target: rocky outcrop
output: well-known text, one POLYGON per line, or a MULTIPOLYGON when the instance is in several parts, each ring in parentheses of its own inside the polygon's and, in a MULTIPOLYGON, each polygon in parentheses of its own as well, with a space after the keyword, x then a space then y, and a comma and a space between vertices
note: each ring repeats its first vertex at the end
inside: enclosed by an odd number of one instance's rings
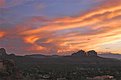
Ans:
POLYGON ((87 56, 97 56, 97 52, 93 50, 91 50, 87 52, 87 56))
POLYGON ((79 56, 77 57, 82 56, 86 56, 86 52, 83 50, 81 50, 77 52, 72 54, 72 56, 79 56))
POLYGON ((3 48, 0 48, 0 59, 4 59, 9 55, 5 52, 7 51, 3 48))
POLYGON ((0 55, 3 56, 7 55, 6 50, 4 48, 0 48, 0 55))
POLYGON ((15 62, 12 58, 16 56, 13 54, 8 54, 10 55, 7 54, 5 49, 4 48, 0 48, 0 61, 1 65, 0 66, 1 66, 0 70, 1 68, 0 73, 0 80, 24 80, 22 78, 22 74, 20 70, 16 68, 15 62), (2 68, 2 66, 3 66, 3 67, 2 68))
POLYGON ((97 52, 93 50, 91 50, 87 52, 83 51, 85 50, 81 50, 77 52, 72 54, 71 56, 75 56, 78 57, 83 56, 81 57, 88 56, 97 56, 97 52))

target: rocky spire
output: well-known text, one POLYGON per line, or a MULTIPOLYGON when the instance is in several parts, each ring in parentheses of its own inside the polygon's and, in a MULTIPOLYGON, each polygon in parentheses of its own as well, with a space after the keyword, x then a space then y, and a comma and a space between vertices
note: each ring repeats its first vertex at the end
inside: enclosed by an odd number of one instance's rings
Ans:
POLYGON ((6 50, 4 48, 0 48, 0 58, 5 58, 7 55, 6 50))

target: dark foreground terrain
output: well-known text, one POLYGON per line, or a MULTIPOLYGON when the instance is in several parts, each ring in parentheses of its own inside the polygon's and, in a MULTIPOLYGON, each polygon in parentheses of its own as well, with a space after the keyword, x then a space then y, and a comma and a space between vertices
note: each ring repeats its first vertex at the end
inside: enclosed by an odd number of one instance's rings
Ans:
POLYGON ((5 50, 4 48, 0 49, 1 58, 0 59, 0 80, 121 80, 121 61, 115 59, 105 58, 99 57, 95 51, 83 52, 85 51, 81 50, 69 56, 55 56, 35 55, 17 56, 13 54, 8 55, 5 50))

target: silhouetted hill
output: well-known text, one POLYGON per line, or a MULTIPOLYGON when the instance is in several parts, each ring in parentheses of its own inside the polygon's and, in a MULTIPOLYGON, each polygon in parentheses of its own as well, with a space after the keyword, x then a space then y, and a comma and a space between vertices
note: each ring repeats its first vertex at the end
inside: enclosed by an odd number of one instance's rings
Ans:
POLYGON ((119 60, 107 58, 104 58, 97 56, 97 52, 96 52, 93 50, 86 52, 82 50, 81 50, 76 53, 71 54, 73 55, 67 56, 59 56, 55 55, 51 56, 47 56, 39 54, 33 55, 19 56, 13 55, 15 54, 7 55, 7 59, 11 59, 15 61, 16 65, 19 67, 24 67, 22 66, 26 67, 31 65, 35 65, 40 64, 38 65, 45 64, 49 64, 47 65, 51 64, 49 65, 55 64, 59 64, 57 65, 62 64, 72 64, 87 65, 108 65, 106 66, 113 65, 120 65, 121 63, 119 60))
POLYGON ((44 65, 42 64, 47 65, 55 65, 56 64, 61 65, 59 64, 63 65, 61 64, 66 65, 72 65, 70 64, 75 65, 88 65, 86 66, 90 65, 94 65, 99 66, 97 65, 110 66, 117 66, 121 64, 121 62, 119 60, 106 58, 98 57, 74 57, 70 56, 60 57, 53 57, 55 58, 51 57, 39 58, 25 57, 20 56, 17 56, 12 58, 16 63, 16 65, 19 67, 25 67, 35 65, 44 65))
POLYGON ((38 54, 33 54, 31 55, 26 55, 23 57, 27 57, 36 58, 43 58, 48 57, 46 55, 38 54))
POLYGON ((62 57, 58 55, 47 55, 37 54, 33 54, 31 55, 27 55, 23 56, 26 57, 37 58, 51 58, 49 57, 53 58, 62 57))

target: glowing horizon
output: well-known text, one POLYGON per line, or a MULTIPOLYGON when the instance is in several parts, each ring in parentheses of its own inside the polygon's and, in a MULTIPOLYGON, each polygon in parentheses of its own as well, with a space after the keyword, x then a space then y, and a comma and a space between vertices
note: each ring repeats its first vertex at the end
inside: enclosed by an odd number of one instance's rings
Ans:
POLYGON ((95 50, 98 52, 105 52, 120 53, 121 55, 121 47, 120 43, 121 39, 121 0, 55 0, 57 1, 43 0, 10 0, 12 1, 6 0, 1 0, 0 3, 0 47, 4 47, 4 48, 8 49, 9 52, 23 55, 24 54, 31 54, 35 53, 50 54, 66 55, 70 54, 75 51, 80 50, 80 49, 88 51, 89 50, 95 50))

